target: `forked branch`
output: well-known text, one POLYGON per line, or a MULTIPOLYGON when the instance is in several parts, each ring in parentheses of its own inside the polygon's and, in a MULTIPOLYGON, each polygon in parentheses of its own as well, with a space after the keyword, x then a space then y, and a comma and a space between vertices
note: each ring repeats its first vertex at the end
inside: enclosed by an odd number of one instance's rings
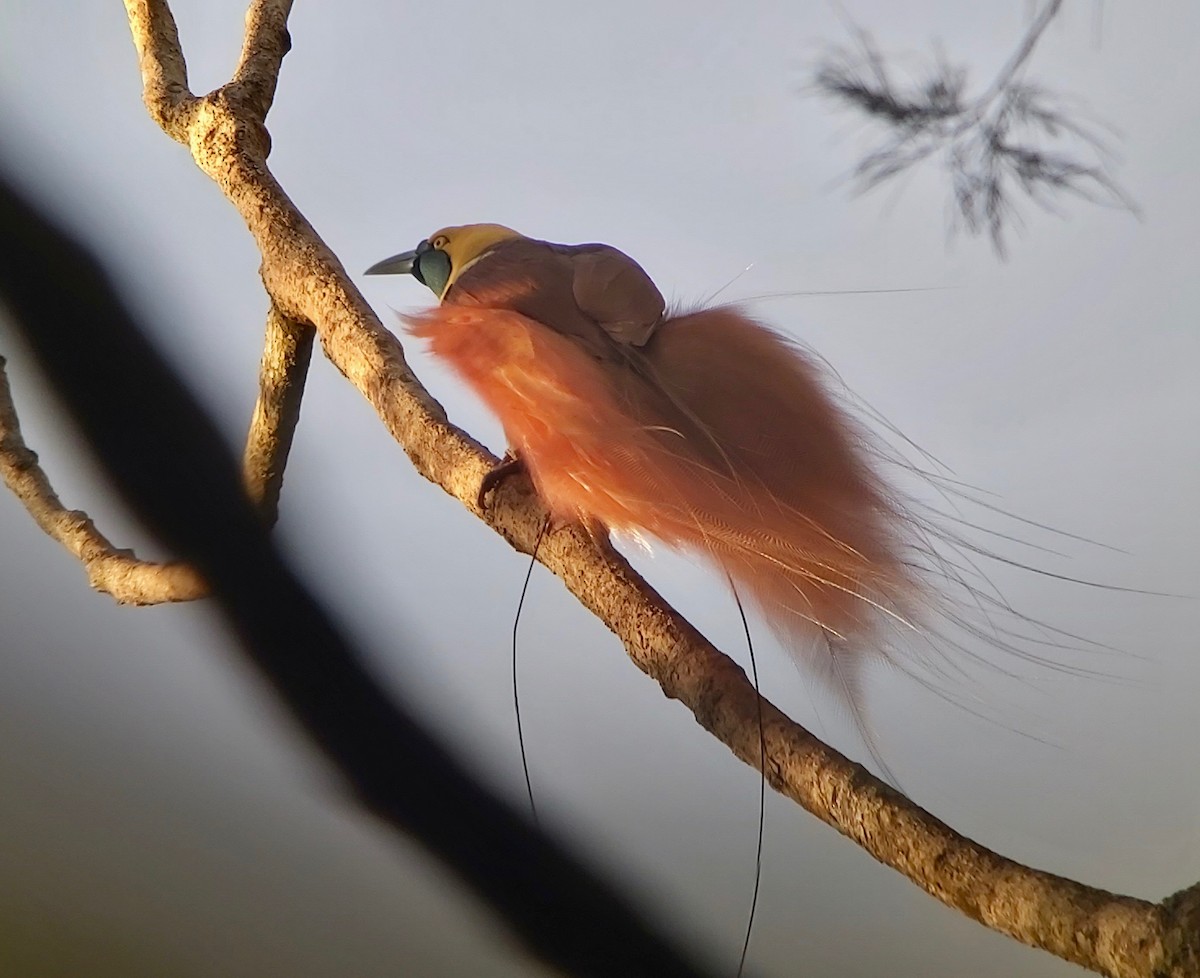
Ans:
MULTIPOLYGON (((243 51, 231 82, 203 100, 188 89, 186 64, 168 5, 127 3, 127 12, 137 45, 146 107, 165 132, 184 144, 203 135, 222 133, 206 124, 216 113, 222 121, 236 120, 237 139, 228 138, 215 150, 218 155, 237 156, 236 141, 253 146, 264 161, 269 149, 269 136, 263 123, 272 102, 281 62, 290 44, 285 28, 290 2, 255 3, 248 12, 243 51)), ((138 559, 131 551, 116 548, 98 531, 86 513, 64 508, 32 451, 24 444, 5 376, 0 369, 0 462, 6 483, 21 500, 42 529, 82 561, 93 587, 121 602, 140 605, 192 600, 207 596, 207 585, 193 569, 178 563, 159 564, 138 559)), ((315 330, 306 322, 290 318, 273 304, 268 314, 258 398, 247 438, 244 459, 244 482, 268 527, 276 522, 283 475, 297 420, 315 330)))
MULTIPOLYGON (((61 544, 82 563, 92 587, 123 604, 144 605, 190 601, 208 596, 208 585, 192 567, 176 561, 159 563, 140 559, 130 550, 116 547, 100 532, 86 512, 65 508, 39 462, 37 454, 27 446, 22 435, 4 364, 0 357, 0 476, 45 533, 61 544)), ((315 332, 311 326, 288 319, 272 307, 268 314, 258 396, 247 437, 243 463, 243 481, 249 498, 256 504, 266 527, 276 523, 284 470, 295 431, 315 332)))

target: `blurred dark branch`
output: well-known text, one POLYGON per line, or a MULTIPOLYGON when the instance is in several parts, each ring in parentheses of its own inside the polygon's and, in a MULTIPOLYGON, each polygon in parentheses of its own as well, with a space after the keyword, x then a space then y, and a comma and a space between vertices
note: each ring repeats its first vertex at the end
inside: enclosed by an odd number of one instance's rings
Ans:
POLYGON ((244 652, 287 705, 294 717, 371 813, 419 839, 463 878, 547 964, 579 977, 696 978, 703 972, 687 963, 588 871, 482 787, 402 709, 388 699, 322 610, 279 558, 255 509, 242 490, 237 469, 214 426, 135 325, 93 256, 45 222, 0 180, 0 222, 11 258, 0 264, 0 293, 52 385, 124 500, 158 538, 199 570, 241 641, 244 652))
POLYGON ((884 129, 884 141, 860 160, 852 172, 860 191, 870 190, 932 157, 939 157, 949 174, 957 221, 971 233, 988 232, 997 252, 1004 255, 1007 226, 1020 220, 1013 197, 1019 193, 1051 212, 1055 196, 1067 193, 1095 203, 1137 211, 1136 205, 1110 174, 1113 154, 1095 125, 1083 122, 1084 109, 1037 83, 1022 79, 1023 71, 1046 29, 1061 9, 1062 0, 1049 0, 1035 16, 1020 44, 988 87, 975 97, 967 97, 967 69, 949 64, 939 53, 923 82, 905 86, 896 81, 869 33, 852 25, 854 45, 830 48, 816 68, 814 82, 816 93, 859 112, 884 129))
POLYGON ((257 503, 265 525, 272 526, 276 521, 284 471, 299 416, 305 380, 310 361, 315 331, 311 325, 286 318, 273 304, 267 316, 263 356, 260 364, 259 393, 248 433, 243 460, 243 477, 249 497, 257 503))

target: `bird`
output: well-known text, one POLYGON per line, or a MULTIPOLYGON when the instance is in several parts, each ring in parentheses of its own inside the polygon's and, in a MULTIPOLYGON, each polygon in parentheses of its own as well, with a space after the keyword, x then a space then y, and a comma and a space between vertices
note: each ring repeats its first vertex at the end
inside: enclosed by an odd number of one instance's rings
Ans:
POLYGON ((407 329, 456 372, 499 420, 508 443, 507 460, 485 478, 479 498, 516 466, 524 467, 552 517, 659 542, 708 560, 760 613, 786 644, 827 676, 863 726, 857 698, 862 663, 886 645, 878 640, 886 627, 912 627, 927 588, 914 557, 913 522, 881 473, 871 435, 835 395, 833 381, 816 356, 735 305, 672 310, 641 264, 605 243, 566 245, 530 238, 500 224, 472 224, 442 228, 410 250, 378 262, 366 274, 409 274, 438 297, 438 305, 407 317, 407 329))

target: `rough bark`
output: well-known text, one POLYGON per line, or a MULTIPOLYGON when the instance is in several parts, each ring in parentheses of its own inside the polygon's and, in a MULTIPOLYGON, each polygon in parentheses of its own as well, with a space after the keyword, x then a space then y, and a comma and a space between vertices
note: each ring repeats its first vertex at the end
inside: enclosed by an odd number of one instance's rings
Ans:
POLYGON ((284 473, 300 411, 301 403, 315 332, 311 325, 288 319, 272 306, 267 317, 263 356, 260 365, 259 394, 251 421, 243 458, 243 476, 247 493, 257 504, 264 523, 272 527, 278 519, 278 508, 284 473))

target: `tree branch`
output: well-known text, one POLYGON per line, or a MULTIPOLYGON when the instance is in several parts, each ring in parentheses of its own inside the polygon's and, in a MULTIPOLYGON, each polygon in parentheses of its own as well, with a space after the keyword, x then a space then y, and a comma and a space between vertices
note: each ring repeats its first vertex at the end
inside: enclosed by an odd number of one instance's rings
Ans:
POLYGON ((65 509, 38 462, 38 457, 24 442, 6 374, 4 357, 0 357, 0 471, 6 484, 22 503, 43 531, 62 545, 82 563, 92 587, 110 595, 120 603, 142 605, 194 600, 207 594, 207 584, 190 566, 177 562, 159 564, 138 559, 131 551, 118 549, 98 530, 85 512, 65 509))
POLYGON ((299 417, 305 379, 310 361, 315 331, 312 326, 289 319, 272 306, 267 316, 264 350, 260 366, 259 395, 249 429, 243 460, 243 477, 249 497, 256 502, 266 526, 273 526, 278 516, 278 505, 286 463, 299 417))
POLYGON ((246 16, 246 30, 240 59, 228 88, 238 91, 244 106, 260 122, 264 121, 272 103, 282 61, 292 45, 286 26, 293 0, 260 0, 251 5, 246 16))
POLYGON ((125 3, 137 51, 144 89, 143 101, 155 122, 171 137, 186 144, 190 125, 198 101, 188 87, 187 70, 174 19, 167 3, 125 3))
MULTIPOLYGON (((289 200, 268 170, 261 118, 274 87, 273 79, 249 99, 234 97, 228 86, 198 100, 187 92, 185 70, 171 14, 162 0, 126 0, 150 113, 170 136, 189 146, 195 161, 220 187, 241 214, 261 250, 263 281, 281 316, 314 326, 327 356, 369 401, 420 471, 483 518, 517 549, 529 553, 546 514, 525 480, 510 480, 496 492, 492 510, 481 515, 474 500, 482 477, 496 459, 453 424, 408 368, 398 341, 382 327, 333 254, 289 200)), ((1102 973, 1115 976, 1186 975, 1200 937, 1183 929, 1176 904, 1154 904, 1101 891, 1014 863, 961 836, 766 704, 764 710, 770 784, 942 901, 1000 932, 1102 973)), ((757 699, 743 672, 674 611, 607 545, 596 545, 577 527, 552 532, 541 548, 541 561, 620 637, 634 662, 695 714, 698 721, 753 767, 759 763, 757 699)), ((286 51, 286 30, 281 20, 267 13, 287 6, 255 0, 248 19, 261 51, 286 51)), ((243 54, 246 77, 278 65, 276 55, 243 54)))
MULTIPOLYGON (((208 98, 199 99, 189 91, 186 65, 173 16, 167 3, 126 3, 126 8, 138 56, 147 109, 166 134, 187 146, 192 139, 231 133, 204 123, 215 105, 227 106, 221 115, 226 121, 236 117, 236 140, 253 146, 264 161, 271 145, 263 122, 273 99, 279 69, 290 43, 285 26, 291 0, 260 0, 250 6, 242 52, 233 80, 208 98)), ((6 484, 17 494, 41 528, 82 561, 92 585, 122 603, 143 604, 193 600, 208 595, 207 587, 193 569, 178 563, 156 564, 137 559, 130 551, 117 549, 98 531, 86 513, 65 510, 21 436, 6 380, 2 377, 5 445, 2 462, 6 484)), ((248 493, 257 501, 268 526, 276 522, 284 469, 298 415, 314 332, 310 325, 290 319, 271 305, 260 372, 260 393, 247 437, 243 468, 248 493)), ((216 153, 235 153, 234 145, 221 145, 216 153)))
MULTIPOLYGON (((86 512, 65 509, 40 465, 36 454, 24 443, 3 360, 0 356, 0 471, 8 488, 16 495, 43 530, 83 563, 91 586, 123 604, 145 605, 196 600, 208 596, 208 587, 194 569, 180 562, 155 563, 138 559, 132 551, 117 548, 98 530, 86 512)), ((260 390, 248 432, 243 461, 243 477, 248 497, 258 505, 265 527, 276 523, 284 472, 298 418, 315 332, 310 325, 287 319, 273 307, 268 312, 263 356, 260 366, 260 390)))
POLYGON ((985 93, 977 100, 981 104, 985 104, 1006 88, 1016 77, 1030 57, 1045 31, 1060 11, 1063 0, 1049 0, 1033 18, 1020 43, 985 93))

